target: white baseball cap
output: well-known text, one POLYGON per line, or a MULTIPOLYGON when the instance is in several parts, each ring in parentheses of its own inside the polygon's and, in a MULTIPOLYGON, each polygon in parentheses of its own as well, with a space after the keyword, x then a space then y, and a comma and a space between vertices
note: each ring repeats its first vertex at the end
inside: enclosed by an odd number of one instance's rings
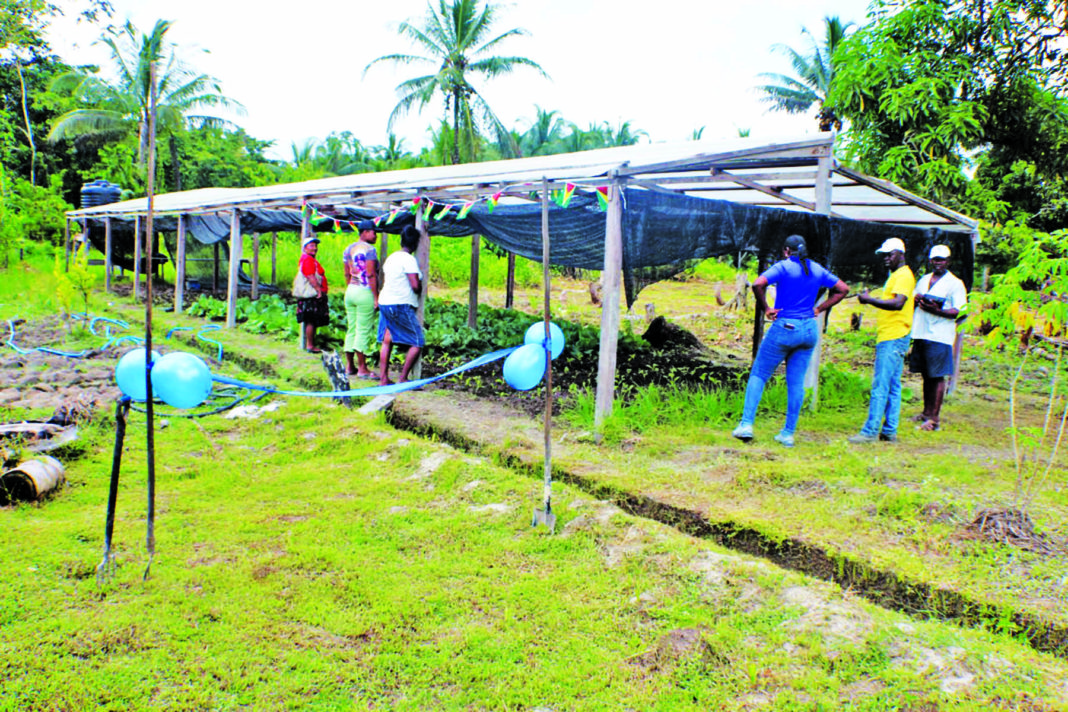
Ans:
POLYGON ((929 259, 940 258, 949 258, 951 254, 950 249, 945 245, 936 245, 931 248, 929 255, 929 259))
POLYGON ((315 242, 317 243, 321 241, 316 235, 310 235, 302 240, 302 248, 307 246, 309 244, 315 242))
POLYGON ((886 253, 894 251, 899 251, 903 253, 905 252, 905 245, 901 239, 896 237, 885 240, 882 244, 876 251, 877 254, 886 253))

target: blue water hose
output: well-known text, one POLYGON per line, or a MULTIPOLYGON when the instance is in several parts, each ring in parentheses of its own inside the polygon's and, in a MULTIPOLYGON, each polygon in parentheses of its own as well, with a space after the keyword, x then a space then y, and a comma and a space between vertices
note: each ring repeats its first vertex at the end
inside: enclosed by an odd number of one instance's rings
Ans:
POLYGON ((465 371, 503 359, 520 347, 510 347, 483 355, 469 362, 437 376, 419 380, 390 385, 340 391, 315 392, 303 391, 286 391, 267 386, 257 385, 223 376, 213 375, 212 377, 215 382, 287 396, 332 398, 357 396, 362 397, 371 397, 381 395, 388 395, 416 389, 465 371))

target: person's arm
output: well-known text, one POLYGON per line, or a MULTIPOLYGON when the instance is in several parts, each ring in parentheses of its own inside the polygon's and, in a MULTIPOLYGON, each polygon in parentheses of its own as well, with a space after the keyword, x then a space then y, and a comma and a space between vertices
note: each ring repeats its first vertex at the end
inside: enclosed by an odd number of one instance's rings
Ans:
POLYGON ((419 274, 415 273, 407 273, 407 277, 411 288, 415 294, 421 294, 421 280, 419 274))
POLYGON ((866 289, 857 296, 858 301, 863 304, 871 305, 879 309, 891 311, 900 311, 908 301, 908 297, 904 294, 895 294, 889 299, 882 299, 871 296, 866 289))
POLYGON ((957 305, 946 308, 945 302, 940 305, 936 302, 925 298, 925 295, 917 295, 916 300, 916 306, 926 312, 939 317, 950 319, 956 319, 960 313, 960 308, 964 303, 964 297, 957 298, 951 290, 946 302, 957 305))
POLYGON ((758 309, 764 313, 766 319, 773 321, 777 316, 779 309, 769 307, 767 303, 766 296, 767 288, 769 284, 768 280, 764 275, 760 275, 753 283, 752 288, 758 309))
POLYGON ((825 300, 814 308, 814 315, 819 316, 821 312, 827 311, 846 297, 849 291, 848 285, 843 280, 839 279, 835 285, 831 289, 829 294, 825 300))
POLYGON ((379 309, 378 299, 379 301, 378 270, 377 260, 371 259, 366 259, 364 266, 365 274, 367 279, 368 285, 371 290, 374 297, 374 308, 379 309))

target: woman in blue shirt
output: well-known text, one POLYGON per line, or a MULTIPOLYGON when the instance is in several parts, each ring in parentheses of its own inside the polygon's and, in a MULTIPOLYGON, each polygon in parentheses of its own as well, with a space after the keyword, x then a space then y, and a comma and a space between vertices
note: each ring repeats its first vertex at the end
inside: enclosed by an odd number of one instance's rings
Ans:
POLYGON ((786 361, 787 411, 784 427, 774 439, 786 447, 793 447, 794 436, 804 397, 804 376, 818 340, 818 315, 841 301, 848 293, 848 286, 824 267, 808 259, 807 243, 800 235, 792 235, 785 240, 782 259, 758 277, 752 287, 758 305, 772 325, 762 341, 754 360, 746 390, 742 418, 731 435, 746 442, 753 440, 753 424, 766 382, 773 374, 780 363, 786 361), (776 307, 769 307, 766 300, 767 286, 776 284, 776 307), (816 306, 817 295, 824 287, 832 290, 823 302, 816 306))

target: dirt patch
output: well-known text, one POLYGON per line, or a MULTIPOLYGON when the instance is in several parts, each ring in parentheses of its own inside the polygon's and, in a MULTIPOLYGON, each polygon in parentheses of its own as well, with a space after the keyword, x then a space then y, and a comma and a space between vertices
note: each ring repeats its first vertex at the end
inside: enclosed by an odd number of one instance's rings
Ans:
POLYGON ((12 339, 19 348, 28 353, 6 352, 0 355, 0 406, 53 413, 58 410, 79 412, 83 415, 111 405, 121 395, 114 381, 115 360, 130 346, 110 347, 105 350, 87 350, 75 352, 79 357, 70 357, 38 349, 64 350, 64 343, 70 340, 67 329, 59 318, 48 318, 39 321, 18 323, 12 339))

